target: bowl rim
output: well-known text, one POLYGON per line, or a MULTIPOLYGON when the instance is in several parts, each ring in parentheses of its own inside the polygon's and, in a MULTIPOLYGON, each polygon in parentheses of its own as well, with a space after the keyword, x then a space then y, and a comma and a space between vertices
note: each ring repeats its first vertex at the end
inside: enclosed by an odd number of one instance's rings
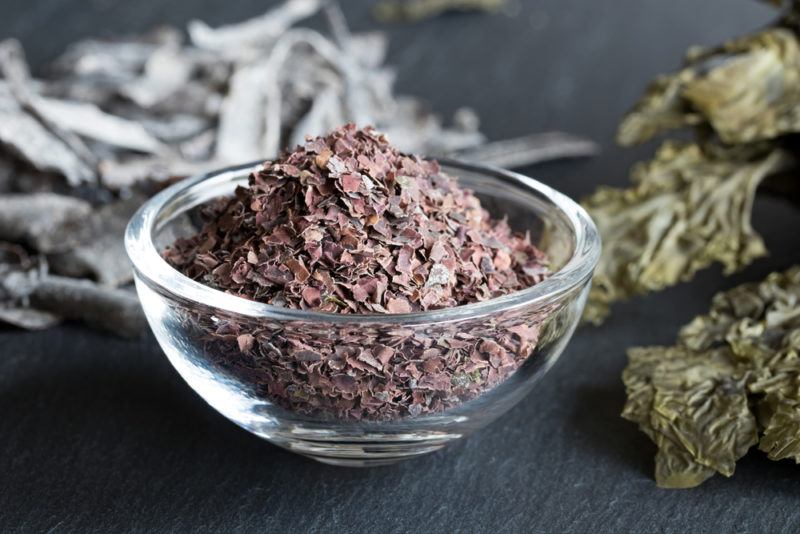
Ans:
POLYGON ((583 207, 568 197, 549 186, 522 174, 497 167, 447 158, 435 158, 444 170, 452 169, 487 175, 538 194, 560 211, 570 225, 575 240, 572 255, 560 269, 541 282, 525 289, 491 299, 444 309, 398 314, 345 314, 288 308, 250 300, 209 287, 182 274, 165 261, 153 243, 153 232, 165 207, 170 206, 175 198, 204 182, 223 184, 241 177, 245 170, 248 174, 263 167, 264 160, 224 168, 186 178, 162 190, 140 206, 127 225, 125 236, 125 249, 133 266, 137 282, 143 282, 162 295, 248 317, 284 321, 299 321, 341 324, 346 323, 374 323, 408 325, 448 322, 476 318, 508 311, 524 306, 547 306, 578 289, 591 278, 600 256, 601 240, 597 227, 583 207))

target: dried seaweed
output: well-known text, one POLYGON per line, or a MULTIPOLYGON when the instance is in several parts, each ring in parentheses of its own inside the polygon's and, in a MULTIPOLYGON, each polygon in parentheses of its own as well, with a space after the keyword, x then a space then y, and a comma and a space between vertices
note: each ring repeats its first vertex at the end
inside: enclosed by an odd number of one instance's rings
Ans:
MULTIPOLYGON (((234 195, 205 207, 205 223, 199 234, 179 239, 163 252, 165 259, 184 274, 211 287, 253 300, 291 308, 340 313, 394 314, 454 307, 503 295, 536 284, 548 275, 545 258, 526 235, 513 233, 504 220, 493 220, 472 193, 459 187, 455 178, 443 173, 436 162, 396 151, 381 134, 369 128, 358 130, 352 123, 324 137, 308 137, 304 145, 251 173, 248 188, 238 187, 234 195)), ((349 419, 390 419, 440 411, 470 400, 507 379, 534 351, 547 313, 539 310, 508 318, 478 318, 470 324, 443 324, 421 329, 374 325, 363 329, 349 325, 251 323, 242 318, 213 316, 202 310, 180 308, 184 326, 205 343, 201 354, 218 370, 257 388, 255 393, 296 412, 349 419)))
POLYGON ((80 321, 93 327, 109 331, 119 335, 132 337, 144 333, 145 319, 136 295, 130 291, 100 286, 90 281, 51 275, 48 271, 48 265, 43 256, 31 256, 22 246, 0 242, 0 323, 32 330, 50 328, 66 319, 80 321))
POLYGON ((123 237, 128 222, 142 201, 142 197, 137 195, 131 198, 106 205, 94 211, 84 222, 85 228, 82 239, 68 250, 58 254, 52 254, 47 257, 50 268, 54 273, 75 278, 91 278, 103 286, 117 287, 129 284, 133 279, 131 267, 124 248, 123 237))
MULTIPOLYGON (((7 39, 0 47, 0 141, 38 169, 64 174, 72 185, 96 181, 98 174, 105 189, 126 190, 145 180, 160 179, 277 155, 280 149, 302 143, 305 135, 319 135, 347 121, 375 125, 405 152, 439 155, 475 148, 485 142, 476 122, 447 128, 415 98, 393 95, 394 73, 383 65, 388 39, 380 33, 353 34, 336 4, 314 0, 290 0, 254 19, 214 29, 197 20, 189 24, 189 43, 176 28, 162 28, 147 35, 108 41, 86 40, 71 46, 50 70, 54 77, 38 80, 31 79, 19 42, 7 39), (297 22, 323 9, 333 38, 310 28, 294 27, 297 22)), ((518 151, 516 157, 501 159, 520 166, 552 158, 586 155, 586 151, 573 151, 575 140, 549 136, 541 150, 518 151)))
POLYGON ((628 397, 622 416, 636 423, 660 447, 656 459, 656 481, 661 487, 682 488, 697 486, 715 473, 732 476, 736 462, 756 443, 773 460, 791 458, 800 463, 800 373, 800 267, 795 267, 783 273, 773 273, 762 282, 745 284, 715 296, 709 313, 696 318, 681 330, 676 346, 636 348, 629 350, 630 362, 623 375, 628 397))
MULTIPOLYGON (((769 177, 798 168, 792 138, 800 129, 800 47, 797 30, 790 28, 785 17, 778 24, 751 35, 731 40, 716 48, 692 48, 687 55, 685 67, 676 73, 658 77, 618 128, 618 141, 624 145, 641 143, 669 130, 688 127, 694 131, 695 142, 666 141, 651 161, 635 166, 631 173, 633 186, 625 190, 602 187, 584 202, 598 226, 605 245, 586 310, 586 319, 599 324, 609 312, 609 305, 618 300, 661 289, 692 278, 697 271, 717 262, 722 264, 727 275, 767 253, 762 240, 751 228, 752 204, 757 187, 769 177)), ((799 4, 791 3, 791 14, 799 4)))
POLYGON ((800 130, 800 112, 796 104, 800 99, 800 46, 795 32, 782 28, 771 28, 753 35, 731 40, 716 49, 690 49, 685 68, 676 74, 659 77, 649 88, 642 100, 625 118, 619 127, 618 140, 624 146, 643 142, 662 132, 680 127, 708 123, 723 142, 730 144, 744 144, 773 138, 800 130))
POLYGON ((582 138, 559 132, 549 132, 530 135, 509 140, 489 142, 479 146, 450 154, 457 158, 505 168, 513 168, 525 166, 556 159, 561 159, 592 156, 599 152, 599 147, 594 143, 582 138))
POLYGON ((39 252, 45 253, 60 252, 68 249, 77 244, 82 238, 86 219, 91 215, 91 204, 77 198, 51 193, 36 193, 34 194, 10 194, 0 196, 0 240, 24 243, 39 252))
POLYGON ((604 251, 596 269, 585 318, 595 324, 603 321, 612 302, 670 286, 690 279, 694 273, 716 261, 723 264, 727 272, 732 272, 766 253, 765 245, 749 223, 756 188, 765 177, 785 166, 786 158, 781 151, 745 150, 725 151, 712 155, 704 153, 699 145, 669 141, 662 146, 652 161, 637 165, 631 173, 636 186, 630 189, 601 188, 584 202, 604 239, 604 251))
POLYGON ((65 319, 80 321, 92 327, 108 331, 122 336, 133 337, 141 335, 145 330, 147 325, 138 298, 134 292, 123 289, 116 289, 100 286, 90 281, 58 276, 48 275, 38 281, 27 296, 33 308, 47 311, 65 319))
POLYGON ((528 236, 513 234, 504 220, 493 221, 473 194, 458 187, 456 180, 440 171, 437 162, 397 152, 382 135, 370 128, 358 130, 352 123, 323 137, 309 138, 303 146, 263 165, 263 169, 250 175, 248 188, 238 188, 234 197, 214 205, 200 234, 179 240, 164 253, 166 259, 185 274, 212 287, 253 300, 297 308, 344 313, 400 313, 445 308, 496 297, 540 282, 547 272, 543 254, 531 244, 528 236))

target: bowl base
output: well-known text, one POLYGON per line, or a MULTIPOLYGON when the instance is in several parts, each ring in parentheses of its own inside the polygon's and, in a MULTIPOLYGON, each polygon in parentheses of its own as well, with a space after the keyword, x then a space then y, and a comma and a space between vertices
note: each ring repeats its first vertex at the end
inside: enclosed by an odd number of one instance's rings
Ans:
POLYGON ((442 448, 451 441, 460 438, 461 434, 439 434, 434 437, 406 436, 400 440, 395 436, 365 436, 359 439, 341 439, 331 436, 326 439, 314 439, 283 436, 277 436, 273 434, 266 438, 271 442, 285 449, 329 465, 348 467, 373 467, 392 464, 404 460, 434 452, 442 448))

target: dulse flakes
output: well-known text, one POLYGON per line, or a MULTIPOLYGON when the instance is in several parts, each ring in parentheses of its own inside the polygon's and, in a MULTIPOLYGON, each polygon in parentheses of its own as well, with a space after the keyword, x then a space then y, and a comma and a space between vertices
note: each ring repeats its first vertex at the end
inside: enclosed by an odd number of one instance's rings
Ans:
MULTIPOLYGON (((250 175, 248 187, 238 187, 233 197, 216 200, 203 210, 204 226, 197 235, 179 239, 163 253, 166 260, 182 273, 213 288, 248 299, 289 308, 349 314, 393 314, 448 308, 501 296, 539 283, 548 274, 544 254, 531 243, 529 236, 512 232, 505 219, 493 220, 473 192, 459 187, 455 178, 442 173, 437 162, 398 152, 375 130, 347 125, 324 137, 314 138, 250 175)), ((246 324, 240 319, 203 320, 193 316, 207 344, 205 353, 219 366, 244 381, 257 384, 259 394, 293 411, 355 419, 388 419, 443 410, 475 397, 510 376, 531 354, 538 338, 541 314, 508 325, 486 320, 448 333, 386 325, 382 328, 358 328, 351 325, 246 324)))

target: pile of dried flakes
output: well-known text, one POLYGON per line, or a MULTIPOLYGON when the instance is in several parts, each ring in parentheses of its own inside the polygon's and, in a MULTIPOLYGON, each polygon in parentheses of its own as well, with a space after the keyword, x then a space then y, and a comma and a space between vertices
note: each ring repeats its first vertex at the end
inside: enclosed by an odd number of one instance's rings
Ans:
MULTIPOLYGON (((178 240, 163 252, 167 261, 184 274, 207 285, 241 297, 290 308, 343 313, 404 313, 452 307, 496 297, 535 285, 548 275, 546 260, 527 235, 512 232, 505 220, 493 220, 473 192, 460 188, 455 178, 441 172, 437 162, 397 152, 382 135, 370 128, 359 130, 351 123, 324 137, 314 138, 250 175, 248 187, 238 187, 233 197, 216 200, 204 210, 205 223, 199 234, 178 240)), ((505 321, 485 320, 444 332, 453 325, 416 330, 389 325, 368 330, 317 324, 245 324, 241 318, 207 320, 207 315, 188 309, 184 315, 208 344, 203 351, 214 364, 246 382, 258 384, 259 393, 296 412, 333 414, 339 417, 386 419, 443 410, 477 396, 510 376, 531 354, 538 338, 542 314, 505 321)))

